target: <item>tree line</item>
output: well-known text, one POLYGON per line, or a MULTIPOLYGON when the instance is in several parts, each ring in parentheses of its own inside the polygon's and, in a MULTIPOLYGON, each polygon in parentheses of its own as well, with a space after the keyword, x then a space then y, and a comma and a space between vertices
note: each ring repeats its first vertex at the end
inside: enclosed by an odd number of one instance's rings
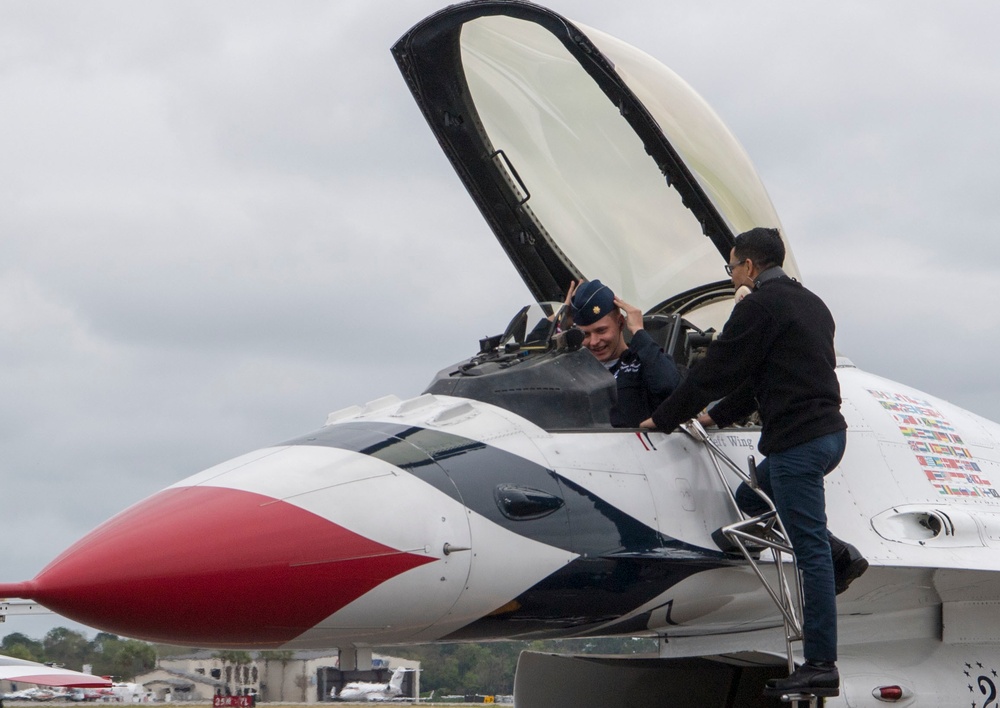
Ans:
POLYGON ((0 653, 11 657, 44 663, 52 663, 76 670, 87 664, 91 665, 93 674, 101 676, 114 676, 116 680, 131 681, 138 675, 155 668, 157 655, 153 646, 146 642, 121 638, 116 635, 104 632, 97 633, 93 640, 88 640, 84 634, 62 627, 57 627, 50 630, 43 639, 37 640, 16 632, 5 636, 0 644, 0 653))

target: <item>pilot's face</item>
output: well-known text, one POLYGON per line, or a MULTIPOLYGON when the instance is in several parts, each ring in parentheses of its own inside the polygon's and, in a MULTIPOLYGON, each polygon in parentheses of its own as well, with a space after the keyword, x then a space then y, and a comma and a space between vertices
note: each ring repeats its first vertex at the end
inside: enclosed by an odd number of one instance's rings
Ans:
POLYGON ((603 362, 612 361, 620 356, 626 348, 623 335, 624 317, 616 310, 590 325, 580 325, 579 328, 584 334, 583 346, 590 350, 599 361, 603 362))

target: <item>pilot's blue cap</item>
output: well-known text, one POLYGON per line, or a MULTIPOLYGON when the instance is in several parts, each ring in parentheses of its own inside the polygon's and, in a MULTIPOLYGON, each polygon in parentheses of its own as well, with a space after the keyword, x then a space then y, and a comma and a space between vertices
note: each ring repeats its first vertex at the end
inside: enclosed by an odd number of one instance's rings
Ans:
POLYGON ((575 324, 586 326, 594 323, 616 310, 614 303, 615 296, 612 290, 598 280, 591 280, 580 285, 574 294, 571 304, 575 324))

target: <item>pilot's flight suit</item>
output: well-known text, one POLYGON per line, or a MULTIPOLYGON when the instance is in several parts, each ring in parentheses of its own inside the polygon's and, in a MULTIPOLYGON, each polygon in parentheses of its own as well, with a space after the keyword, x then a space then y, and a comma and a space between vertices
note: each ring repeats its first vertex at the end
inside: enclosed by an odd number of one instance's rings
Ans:
POLYGON ((638 427, 641 422, 647 419, 660 403, 676 389, 682 378, 672 358, 661 351, 658 345, 645 330, 638 330, 632 337, 627 349, 609 371, 614 374, 617 381, 617 402, 610 412, 612 427, 638 427))

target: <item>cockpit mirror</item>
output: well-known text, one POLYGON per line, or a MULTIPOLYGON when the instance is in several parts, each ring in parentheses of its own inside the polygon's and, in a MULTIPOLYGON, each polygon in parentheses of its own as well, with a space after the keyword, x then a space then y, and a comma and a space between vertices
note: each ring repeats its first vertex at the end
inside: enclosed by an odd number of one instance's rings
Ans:
POLYGON ((522 308, 510 321, 501 337, 500 342, 505 348, 512 344, 522 344, 525 338, 527 322, 527 315, 531 305, 522 308))

